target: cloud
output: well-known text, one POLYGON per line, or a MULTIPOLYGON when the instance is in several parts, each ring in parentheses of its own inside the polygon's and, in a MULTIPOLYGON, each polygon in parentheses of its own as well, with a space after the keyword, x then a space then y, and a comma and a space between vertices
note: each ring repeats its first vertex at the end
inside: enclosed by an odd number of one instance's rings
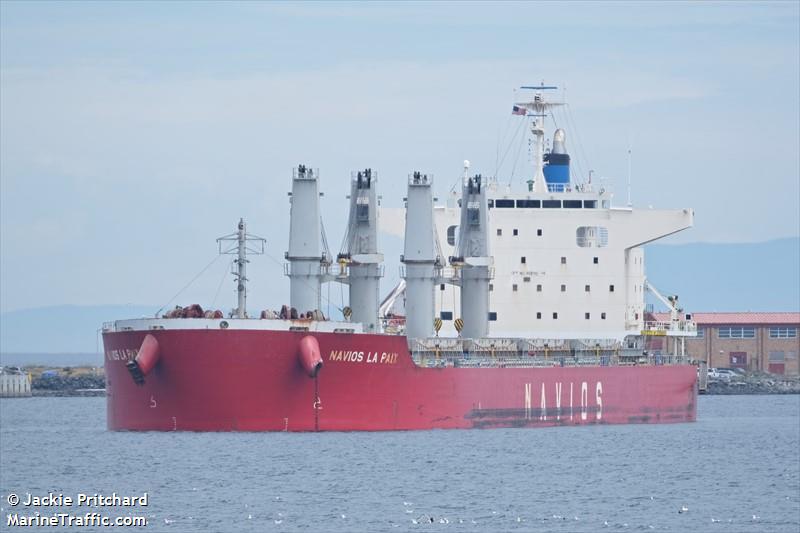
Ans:
MULTIPOLYGON (((275 261, 265 262, 255 280, 269 297, 284 298, 280 261, 286 242, 290 167, 302 162, 322 169, 323 208, 329 240, 334 249, 344 231, 345 193, 352 168, 376 167, 385 206, 401 206, 407 172, 418 169, 434 175, 439 197, 460 177, 462 160, 471 159, 474 171, 493 174, 515 87, 543 79, 564 86, 580 131, 568 131, 568 146, 584 168, 624 182, 627 137, 636 138, 634 200, 696 206, 698 227, 686 236, 711 240, 778 236, 797 229, 797 153, 797 28, 784 29, 797 9, 675 9, 671 3, 652 8, 569 6, 570 17, 551 5, 505 4, 477 9, 473 4, 420 4, 410 10, 403 4, 239 4, 235 8, 186 10, 173 5, 152 10, 136 6, 58 9, 59 17, 41 15, 48 10, 4 5, 0 53, 0 235, 3 308, 52 303, 158 302, 184 284, 214 255, 213 240, 244 215, 252 231, 266 236, 275 261), (728 206, 746 203, 759 209, 748 222, 728 206), (747 194, 729 184, 752 182, 754 175, 765 185, 747 194), (531 32, 533 15, 559 22, 531 32), (752 134, 752 127, 769 126, 770 137, 752 134)), ((216 292, 224 267, 203 288, 216 292)), ((527 169, 522 149, 516 177, 527 169)))
MULTIPOLYGON (((345 65, 305 72, 257 73, 244 77, 220 78, 194 76, 153 78, 135 71, 114 69, 3 69, 2 120, 6 173, 17 167, 34 165, 37 171, 104 179, 129 179, 138 166, 153 162, 146 173, 139 172, 135 179, 181 180, 180 175, 163 175, 167 158, 190 160, 191 152, 204 151, 204 159, 215 159, 214 150, 220 150, 220 159, 229 160, 228 139, 239 141, 245 148, 274 146, 285 152, 288 141, 297 146, 310 143, 315 151, 344 133, 359 145, 372 148, 374 138, 392 130, 412 131, 443 137, 477 124, 496 123, 501 110, 514 98, 508 89, 526 79, 518 73, 540 70, 520 61, 476 61, 433 64, 414 62, 345 65), (135 160, 123 168, 111 163, 122 160, 135 160), (137 152, 144 160, 136 162, 137 152)), ((653 102, 706 98, 712 89, 699 81, 617 69, 589 69, 567 84, 569 97, 581 108, 605 109, 653 102), (615 78, 614 87, 598 86, 591 81, 606 76, 615 78)), ((219 178, 192 166, 184 169, 195 180, 219 178)), ((558 65, 556 75, 578 70, 576 65, 558 65)))

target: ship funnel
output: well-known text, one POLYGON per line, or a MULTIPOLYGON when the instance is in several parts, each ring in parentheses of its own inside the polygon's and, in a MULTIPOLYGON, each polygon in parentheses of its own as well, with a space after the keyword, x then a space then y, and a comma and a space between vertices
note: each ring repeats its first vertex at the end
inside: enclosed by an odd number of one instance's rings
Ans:
POLYGON ((548 187, 551 192, 562 192, 570 185, 570 156, 566 153, 565 138, 565 133, 563 129, 559 128, 554 132, 553 139, 553 147, 551 152, 544 155, 544 160, 545 164, 543 170, 548 187))
POLYGON ((382 267, 383 255, 378 252, 377 238, 378 230, 377 210, 378 204, 376 191, 378 174, 370 168, 352 173, 349 220, 343 248, 338 258, 343 268, 347 267, 347 278, 349 282, 349 306, 352 310, 351 321, 363 323, 365 332, 373 332, 380 330, 378 321, 380 280, 383 272, 382 267))
POLYGON ((565 133, 563 129, 559 128, 555 130, 553 138, 553 146, 552 153, 561 154, 566 154, 565 141, 565 133))
POLYGON ((435 287, 436 275, 439 259, 436 254, 435 231, 433 216, 432 176, 415 171, 409 177, 406 210, 404 253, 401 260, 404 265, 403 276, 406 282, 406 335, 409 340, 416 338, 424 338, 433 336, 433 326, 435 310, 435 287))
POLYGON ((462 337, 470 338, 480 338, 488 335, 490 266, 493 261, 489 253, 488 212, 485 181, 479 174, 465 181, 462 192, 461 213, 456 257, 451 258, 451 264, 461 267, 461 317, 463 321, 462 337))
POLYGON ((320 309, 320 289, 322 278, 322 264, 328 258, 322 253, 320 244, 321 232, 318 179, 319 172, 303 165, 293 169, 290 216, 290 228, 289 249, 285 256, 289 262, 285 272, 290 278, 290 298, 291 306, 301 313, 320 309))

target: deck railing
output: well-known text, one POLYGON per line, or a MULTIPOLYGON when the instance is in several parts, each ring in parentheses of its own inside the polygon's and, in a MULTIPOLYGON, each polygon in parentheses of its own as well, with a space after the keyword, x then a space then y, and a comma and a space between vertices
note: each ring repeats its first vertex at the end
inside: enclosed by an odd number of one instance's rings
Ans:
POLYGON ((490 339, 430 338, 428 339, 413 339, 410 344, 412 356, 417 365, 425 367, 560 367, 583 366, 626 366, 647 365, 652 366, 689 364, 689 356, 669 354, 646 354, 641 347, 623 347, 623 344, 612 339, 602 339, 594 344, 572 340, 554 340, 543 345, 538 340, 526 339, 490 339))
POLYGON ((668 321, 648 321, 644 322, 643 334, 657 334, 661 332, 664 334, 669 331, 690 332, 697 332, 696 322, 683 320, 681 321, 674 322, 668 321))
POLYGON ((412 357, 416 365, 423 367, 496 368, 538 368, 571 367, 624 366, 661 366, 684 365, 691 363, 689 356, 655 355, 634 355, 630 356, 607 354, 596 356, 589 354, 576 355, 530 356, 516 354, 512 356, 496 354, 492 355, 484 353, 456 354, 450 352, 422 351, 412 353, 412 357))

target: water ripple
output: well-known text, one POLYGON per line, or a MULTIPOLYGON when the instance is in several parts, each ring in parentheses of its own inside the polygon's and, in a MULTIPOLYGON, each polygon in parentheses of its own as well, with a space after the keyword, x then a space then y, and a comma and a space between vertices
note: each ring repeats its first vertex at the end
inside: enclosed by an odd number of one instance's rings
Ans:
POLYGON ((140 514, 150 517, 149 531, 450 531, 547 531, 564 532, 631 531, 797 532, 800 528, 800 468, 798 464, 800 403, 795 396, 701 397, 697 424, 474 431, 440 431, 388 433, 278 434, 222 433, 115 433, 106 431, 104 398, 40 398, 0 400, 0 494, 34 492, 149 494, 150 506, 140 514))

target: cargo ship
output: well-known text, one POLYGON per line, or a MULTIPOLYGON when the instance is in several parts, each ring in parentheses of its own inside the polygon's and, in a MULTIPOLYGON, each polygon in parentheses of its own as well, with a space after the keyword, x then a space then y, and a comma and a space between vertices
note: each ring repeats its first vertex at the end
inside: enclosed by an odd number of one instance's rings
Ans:
POLYGON ((238 305, 228 314, 194 305, 151 318, 123 320, 103 324, 107 396, 107 425, 110 430, 271 431, 352 431, 524 427, 599 424, 688 422, 696 420, 697 370, 684 351, 686 337, 696 336, 696 327, 675 296, 663 297, 645 276, 643 244, 692 226, 692 209, 647 210, 612 206, 613 194, 588 176, 572 176, 564 129, 558 128, 546 139, 546 120, 564 105, 550 86, 523 86, 526 97, 512 107, 513 118, 523 122, 530 142, 532 164, 521 187, 472 173, 466 160, 444 205, 434 205, 433 176, 417 171, 409 174, 404 210, 379 207, 377 171, 355 171, 350 178, 349 217, 342 248, 335 256, 329 250, 320 219, 318 170, 302 165, 292 170, 289 238, 285 269, 290 285, 290 302, 279 311, 247 312, 247 256, 264 244, 240 221, 236 232, 219 240, 221 252, 235 254, 238 305), (379 220, 384 231, 405 235, 400 281, 382 300, 379 294, 385 259, 378 247, 379 220), (349 300, 335 319, 322 315, 322 286, 328 282, 348 285, 349 300), (668 307, 669 321, 655 322, 645 307, 645 291, 650 291, 668 307), (659 337, 658 351, 649 341, 659 337))

